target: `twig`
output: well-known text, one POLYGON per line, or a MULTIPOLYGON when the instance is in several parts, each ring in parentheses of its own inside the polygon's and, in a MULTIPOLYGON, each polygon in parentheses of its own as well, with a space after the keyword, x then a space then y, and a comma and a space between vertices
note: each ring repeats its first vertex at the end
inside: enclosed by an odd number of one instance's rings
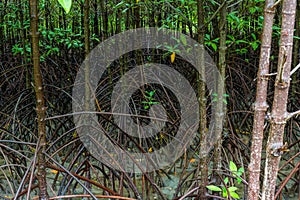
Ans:
POLYGON ((189 191, 185 194, 182 196, 181 197, 179 200, 181 200, 185 199, 185 197, 189 196, 191 194, 195 191, 199 189, 199 187, 195 187, 197 188, 193 188, 193 189, 189 191))
POLYGON ((276 7, 280 4, 282 0, 278 0, 278 1, 272 4, 270 3, 268 6, 269 9, 274 10, 275 8, 276 7))
POLYGON ((287 120, 295 116, 296 115, 300 114, 300 110, 299 110, 295 112, 293 112, 288 114, 286 120, 287 120))
POLYGON ((300 63, 290 72, 290 76, 292 76, 293 73, 297 71, 300 67, 300 63))
POLYGON ((91 114, 99 114, 114 115, 123 116, 134 117, 138 117, 142 118, 155 120, 159 121, 168 122, 168 120, 166 119, 154 117, 140 115, 130 114, 123 113, 109 112, 103 112, 87 111, 83 111, 81 112, 77 112, 69 113, 61 115, 54 116, 52 117, 48 117, 44 119, 46 120, 50 120, 59 118, 64 117, 72 116, 74 115, 91 114))
MULTIPOLYGON (((290 76, 292 76, 292 74, 296 72, 300 67, 300 63, 290 72, 290 76)), ((263 75, 265 76, 272 76, 277 75, 277 72, 273 73, 263 75)), ((254 80, 255 81, 257 78, 254 79, 254 80)))
MULTIPOLYGON (((91 197, 91 195, 85 194, 78 194, 76 195, 67 195, 52 197, 48 199, 51 200, 60 199, 71 198, 80 198, 87 197, 87 198, 91 197)), ((94 195, 98 198, 105 198, 124 200, 137 200, 135 199, 126 197, 118 196, 101 195, 94 195)), ((34 200, 38 200, 38 196, 37 198, 34 198, 34 200)))

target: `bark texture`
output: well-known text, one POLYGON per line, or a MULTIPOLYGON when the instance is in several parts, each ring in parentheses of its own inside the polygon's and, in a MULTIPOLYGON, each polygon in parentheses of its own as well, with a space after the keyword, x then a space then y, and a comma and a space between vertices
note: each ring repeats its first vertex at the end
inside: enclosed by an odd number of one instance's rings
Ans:
POLYGON ((206 187, 208 184, 208 172, 207 153, 208 155, 206 142, 207 134, 207 123, 206 116, 207 118, 206 107, 206 99, 205 76, 205 60, 204 55, 205 51, 204 46, 204 36, 205 32, 204 27, 204 15, 203 0, 198 0, 197 3, 198 26, 198 41, 200 44, 201 51, 200 52, 199 59, 200 73, 197 78, 198 85, 199 105, 200 123, 199 121, 200 143, 200 147, 199 158, 200 156, 197 172, 198 170, 198 175, 201 181, 200 180, 198 195, 197 199, 206 200, 206 187))
POLYGON ((272 0, 267 0, 266 3, 264 13, 264 22, 263 27, 262 42, 260 51, 260 55, 259 68, 257 76, 257 84, 256 99, 254 105, 254 120, 252 134, 252 138, 251 155, 249 167, 248 195, 249 200, 256 200, 259 198, 260 186, 260 173, 262 145, 264 130, 264 123, 267 109, 269 107, 266 101, 267 97, 269 66, 270 55, 272 38, 272 29, 273 21, 275 13, 273 6, 272 0))
MULTIPOLYGON (((227 5, 227 1, 223 0, 221 6, 220 13, 219 26, 220 36, 219 53, 218 68, 220 75, 218 78, 218 81, 216 86, 217 90, 217 98, 215 116, 215 120, 214 125, 215 123, 214 133, 216 136, 216 140, 214 152, 214 169, 218 172, 222 171, 221 170, 222 164, 222 150, 221 152, 222 146, 222 135, 224 120, 226 105, 224 104, 225 98, 224 94, 225 94, 224 82, 225 78, 226 62, 226 48, 227 50, 226 41, 227 27, 226 27, 227 5)), ((216 177, 217 179, 220 177, 216 177)))
POLYGON ((271 116, 271 126, 268 140, 267 144, 266 155, 267 155, 266 160, 264 180, 263 183, 262 200, 273 200, 274 198, 277 176, 280 159, 282 154, 285 148, 283 142, 284 129, 288 114, 286 109, 287 107, 288 93, 290 82, 290 74, 292 55, 293 42, 294 26, 295 18, 296 0, 286 0, 283 2, 282 13, 282 25, 280 42, 279 57, 277 69, 277 74, 275 82, 275 90, 271 116))
POLYGON ((38 167, 37 176, 39 184, 39 199, 44 200, 50 199, 47 192, 46 171, 46 161, 44 153, 46 146, 46 127, 45 120, 46 110, 43 91, 42 78, 40 66, 39 42, 38 21, 38 15, 37 0, 30 0, 30 23, 31 27, 32 47, 32 53, 34 77, 34 86, 36 97, 36 111, 37 115, 38 125, 39 146, 37 154, 38 158, 38 167))

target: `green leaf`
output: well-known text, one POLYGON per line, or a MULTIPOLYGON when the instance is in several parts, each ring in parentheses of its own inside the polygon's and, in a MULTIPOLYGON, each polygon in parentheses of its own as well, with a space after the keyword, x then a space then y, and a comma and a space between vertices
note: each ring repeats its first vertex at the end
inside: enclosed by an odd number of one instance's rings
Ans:
POLYGON ((241 176, 244 172, 244 168, 240 167, 242 168, 239 168, 236 174, 239 176, 241 176))
POLYGON ((245 48, 241 48, 243 49, 237 49, 236 52, 243 54, 247 53, 249 51, 245 48))
POLYGON ((149 105, 158 105, 160 103, 158 102, 149 102, 149 105))
POLYGON ((244 168, 242 167, 238 169, 238 174, 242 175, 243 172, 244 174, 244 168))
POLYGON ((72 0, 58 0, 58 1, 65 11, 67 13, 69 13, 70 10, 72 5, 72 0))
POLYGON ((150 101, 153 101, 154 99, 154 98, 150 96, 146 96, 144 97, 150 101))
POLYGON ((154 91, 150 91, 149 95, 152 97, 154 95, 155 91, 154 89, 154 91))
POLYGON ((227 36, 231 41, 235 41, 235 40, 234 36, 230 35, 227 35, 227 36))
POLYGON ((206 188, 212 191, 216 192, 220 192, 223 190, 219 187, 214 185, 209 185, 207 186, 206 187, 206 188))
POLYGON ((210 40, 210 35, 209 34, 205 34, 205 39, 206 41, 210 40))
POLYGON ((222 196, 226 198, 228 197, 228 195, 227 191, 225 187, 223 187, 222 190, 222 196))
POLYGON ((240 184, 242 181, 242 179, 238 177, 235 179, 237 179, 237 183, 240 184))
POLYGON ((251 14, 254 14, 256 12, 256 8, 255 7, 251 7, 249 10, 251 14))
POLYGON ((294 39, 300 39, 300 37, 296 36, 293 36, 294 39))
POLYGON ((251 33, 252 38, 255 40, 256 40, 256 35, 253 33, 251 33))
POLYGON ((231 187, 229 187, 228 190, 229 192, 233 192, 237 190, 238 188, 233 186, 231 187))
POLYGON ((247 41, 243 40, 236 40, 236 44, 247 43, 249 43, 247 41))
POLYGON ((230 196, 235 199, 240 199, 239 195, 238 194, 234 192, 230 192, 230 196))
POLYGON ((128 9, 129 11, 129 8, 125 8, 122 12, 122 13, 126 13, 127 11, 128 9))
POLYGON ((115 8, 113 9, 118 9, 123 6, 125 2, 123 1, 122 1, 113 7, 115 8))
POLYGON ((181 39, 180 37, 182 44, 183 42, 184 47, 185 46, 187 45, 187 41, 185 36, 181 34, 181 39))
POLYGON ((229 181, 228 177, 227 176, 224 180, 224 183, 227 185, 229 181))
POLYGON ((237 172, 237 167, 235 163, 231 161, 230 162, 229 167, 231 172, 237 172))
POLYGON ((217 49, 217 45, 215 43, 211 43, 211 45, 215 52, 217 49))
POLYGON ((252 48, 254 49, 252 50, 256 50, 258 48, 259 44, 256 42, 252 42, 250 43, 252 48))

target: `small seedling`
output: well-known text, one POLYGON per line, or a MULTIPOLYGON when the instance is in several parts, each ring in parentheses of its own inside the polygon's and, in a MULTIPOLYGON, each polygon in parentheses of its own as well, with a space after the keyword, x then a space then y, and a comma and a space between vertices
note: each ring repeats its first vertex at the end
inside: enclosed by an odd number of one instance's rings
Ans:
MULTIPOLYGON (((224 185, 219 186, 211 185, 206 186, 207 189, 214 192, 222 192, 222 197, 228 199, 229 196, 235 199, 240 199, 239 195, 235 192, 239 189, 235 185, 229 186, 229 178, 227 177, 225 177, 223 181, 224 185)), ((232 175, 237 181, 238 184, 240 184, 242 180, 240 177, 244 172, 244 168, 240 167, 242 168, 237 169, 237 167, 234 162, 230 161, 229 168, 232 175)))
POLYGON ((158 102, 156 102, 154 96, 154 95, 156 91, 157 90, 153 90, 151 91, 145 91, 145 99, 146 97, 147 101, 142 101, 142 104, 144 104, 144 109, 149 109, 151 105, 156 105, 160 103, 158 102))

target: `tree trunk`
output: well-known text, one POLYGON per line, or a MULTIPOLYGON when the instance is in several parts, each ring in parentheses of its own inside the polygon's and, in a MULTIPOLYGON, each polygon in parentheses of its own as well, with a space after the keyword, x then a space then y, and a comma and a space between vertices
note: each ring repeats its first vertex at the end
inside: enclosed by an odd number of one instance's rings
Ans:
POLYGON ((279 54, 277 70, 277 74, 275 82, 275 87, 274 98, 272 107, 271 120, 270 118, 271 125, 270 132, 267 144, 266 155, 265 175, 264 176, 262 196, 262 200, 273 200, 274 198, 277 176, 280 159, 282 154, 285 150, 285 146, 283 144, 284 127, 288 117, 286 107, 287 107, 288 93, 290 82, 290 73, 292 57, 293 38, 294 30, 295 15, 296 5, 296 0, 286 0, 283 2, 282 15, 282 27, 281 32, 279 54))
POLYGON ((36 97, 36 111, 37 115, 38 125, 39 146, 37 154, 38 160, 38 169, 37 176, 39 184, 39 199, 44 200, 50 199, 47 192, 46 171, 46 162, 44 152, 46 148, 46 129, 45 118, 46 110, 42 82, 42 78, 40 66, 39 43, 38 20, 38 15, 37 0, 30 0, 30 21, 32 40, 32 56, 33 60, 34 80, 34 86, 36 97))
POLYGON ((99 35, 99 19, 100 15, 99 17, 98 5, 98 1, 96 0, 94 2, 94 13, 95 11, 94 18, 94 32, 96 37, 99 37, 100 33, 99 35))
POLYGON ((226 23, 227 9, 227 5, 226 0, 223 0, 222 5, 223 3, 223 5, 220 11, 220 15, 219 24, 218 28, 220 32, 219 58, 218 63, 218 67, 220 75, 222 80, 218 80, 216 87, 217 89, 217 97, 215 117, 215 127, 214 132, 216 140, 216 142, 214 146, 214 168, 217 172, 221 170, 221 163, 222 159, 221 155, 222 139, 222 135, 224 116, 225 115, 224 108, 225 110, 224 100, 225 96, 224 95, 225 89, 223 80, 225 80, 226 60, 226 23))
POLYGON ((104 40, 108 38, 108 15, 106 5, 106 1, 104 0, 100 0, 100 8, 102 15, 102 20, 103 28, 102 32, 103 30, 102 36, 103 36, 102 40, 104 40))
MULTIPOLYGON (((90 36, 89 17, 89 5, 90 1, 88 0, 84 0, 84 27, 85 45, 85 57, 86 59, 90 51, 90 39, 89 41, 90 36)), ((90 107, 89 103, 90 99, 90 94, 91 94, 90 90, 90 86, 89 82, 90 78, 90 71, 89 62, 86 62, 85 65, 85 111, 89 111, 90 107)))
POLYGON ((270 4, 271 0, 267 0, 264 13, 264 19, 262 39, 260 54, 259 68, 257 76, 257 83, 256 100, 254 104, 254 120, 252 134, 252 138, 251 155, 249 167, 248 196, 249 200, 257 200, 259 196, 260 188, 260 171, 261 159, 262 145, 264 129, 264 122, 266 114, 268 107, 266 99, 267 97, 269 66, 270 55, 272 38, 272 29, 274 16, 275 12, 273 8, 272 9, 273 4, 270 4))
POLYGON ((200 140, 200 147, 199 158, 200 156, 197 172, 198 170, 198 175, 200 179, 200 182, 198 194, 198 200, 206 200, 206 187, 208 184, 208 169, 207 156, 208 152, 206 143, 207 125, 206 114, 207 116, 206 109, 206 99, 205 76, 205 59, 204 55, 205 51, 204 46, 204 17, 203 0, 198 0, 197 3, 198 26, 198 41, 200 44, 201 51, 199 57, 199 63, 200 69, 199 71, 200 73, 197 78, 198 89, 199 103, 199 108, 200 120, 199 124, 200 140))
POLYGON ((90 4, 89 0, 84 0, 84 28, 85 44, 85 57, 89 54, 90 50, 90 39, 89 41, 90 35, 89 18, 89 2, 90 4))
POLYGON ((138 3, 136 3, 136 5, 134 9, 135 23, 135 28, 140 28, 140 9, 138 3))

